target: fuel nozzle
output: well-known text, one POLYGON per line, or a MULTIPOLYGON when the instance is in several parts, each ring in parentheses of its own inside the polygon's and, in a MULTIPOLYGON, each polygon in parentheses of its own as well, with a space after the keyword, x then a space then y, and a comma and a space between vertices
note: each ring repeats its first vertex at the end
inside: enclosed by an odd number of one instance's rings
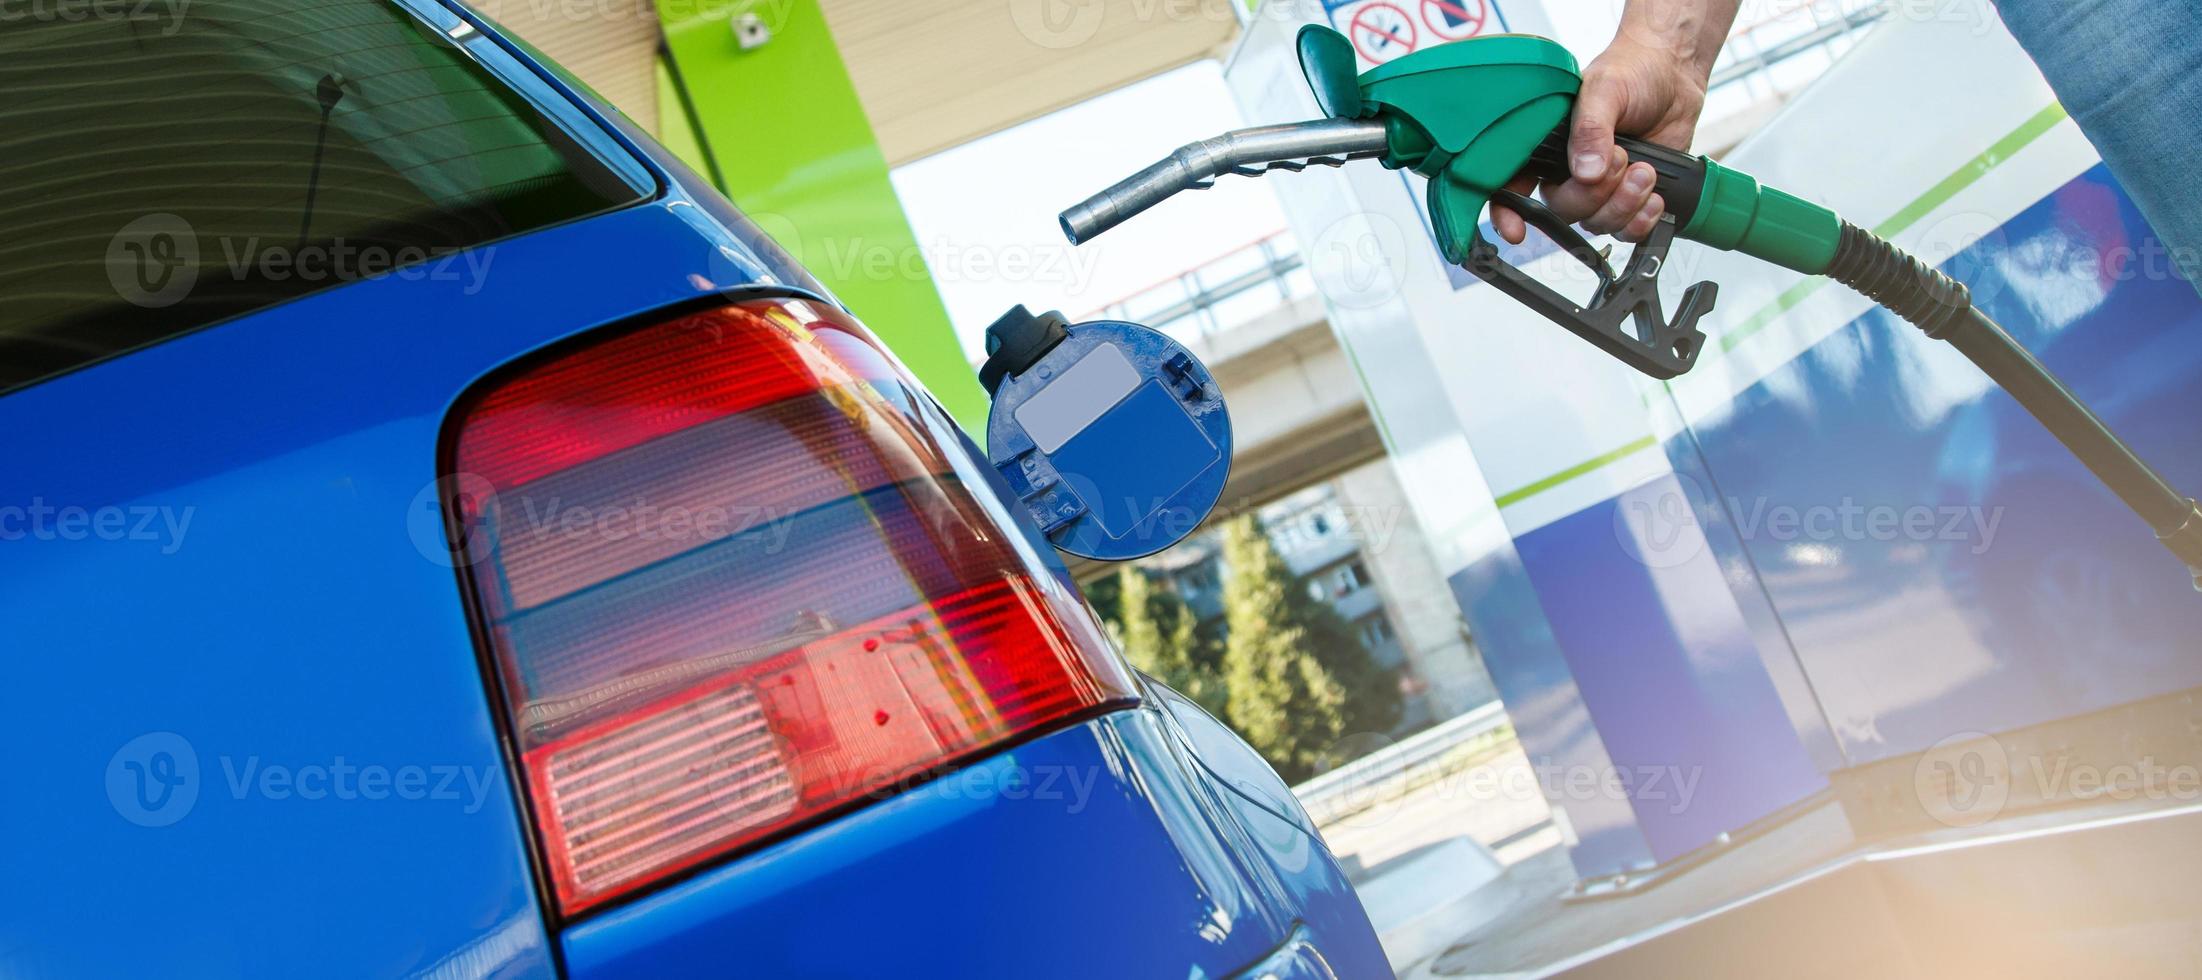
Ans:
POLYGON ((1616 141, 1633 162, 1650 164, 1666 211, 1620 269, 1556 213, 1507 187, 1519 175, 1550 184, 1568 180, 1568 122, 1582 83, 1576 62, 1558 42, 1524 34, 1487 35, 1423 48, 1363 73, 1351 41, 1332 29, 1311 23, 1296 36, 1301 69, 1324 120, 1240 130, 1187 147, 1059 216, 1070 242, 1079 244, 1183 190, 1206 188, 1216 177, 1380 157, 1384 166, 1427 177, 1429 227, 1443 257, 1644 375, 1666 381, 1691 371, 1707 341, 1697 324, 1716 305, 1718 285, 1702 281, 1685 290, 1674 318, 1664 315, 1659 282, 1671 243, 1680 237, 1843 283, 1959 350, 2044 425, 2156 532, 2202 587, 2202 506, 2177 491, 2028 351, 1974 305, 1964 285, 1823 207, 1688 152, 1622 136, 1616 141), (1586 303, 1562 295, 1514 265, 1483 235, 1480 215, 1494 201, 1515 212, 1596 275, 1598 287, 1586 303))
MULTIPOLYGON (((1624 138, 1619 141, 1633 159, 1653 164, 1669 213, 1617 273, 1598 249, 1546 208, 1505 188, 1518 175, 1553 183, 1567 180, 1567 120, 1581 84, 1575 61, 1565 48, 1548 39, 1524 35, 1494 35, 1437 45, 1360 74, 1352 43, 1334 30, 1309 24, 1296 36, 1302 71, 1324 120, 1243 130, 1181 148, 1171 156, 1060 216, 1070 241, 1081 243, 1182 190, 1207 187, 1215 177, 1377 158, 1388 168, 1412 171, 1427 179, 1428 223, 1442 256, 1648 376, 1667 380, 1690 370, 1704 345, 1698 322, 1714 306, 1718 287, 1706 282, 1687 289, 1674 318, 1666 316, 1657 279, 1673 239, 1691 236, 1692 218, 1709 182, 1709 163, 1688 154, 1624 138), (1481 214, 1494 199, 1509 207, 1596 274, 1600 286, 1590 301, 1577 303, 1513 266, 1481 232, 1481 214)), ((1745 189, 1731 180, 1733 196, 1763 199, 1755 184, 1745 189)), ((1741 247, 1760 240, 1732 233, 1720 247, 1741 247)), ((1764 207, 1734 207, 1748 224, 1764 207)))
POLYGON ((1181 191, 1207 189, 1221 175, 1259 176, 1272 170, 1300 171, 1311 165, 1341 166, 1348 161, 1381 157, 1388 149, 1387 125, 1380 120, 1331 118, 1299 123, 1246 128, 1183 146, 1169 156, 1060 214, 1061 229, 1072 244, 1081 244, 1181 191))

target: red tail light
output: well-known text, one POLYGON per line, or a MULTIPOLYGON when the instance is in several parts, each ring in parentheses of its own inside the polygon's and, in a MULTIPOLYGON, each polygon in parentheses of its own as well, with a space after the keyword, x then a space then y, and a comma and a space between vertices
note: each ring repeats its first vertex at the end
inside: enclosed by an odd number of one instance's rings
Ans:
POLYGON ((1023 734, 1132 699, 1132 686, 1077 601, 1052 579, 982 487, 980 471, 933 407, 858 325, 820 303, 769 300, 717 309, 622 334, 536 364, 479 395, 461 417, 451 484, 472 490, 454 501, 476 594, 560 908, 569 916, 903 784, 1023 734))

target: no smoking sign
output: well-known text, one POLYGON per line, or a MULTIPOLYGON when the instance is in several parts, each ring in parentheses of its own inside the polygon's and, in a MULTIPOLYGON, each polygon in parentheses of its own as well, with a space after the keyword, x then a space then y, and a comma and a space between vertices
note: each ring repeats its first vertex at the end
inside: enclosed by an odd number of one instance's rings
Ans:
POLYGON ((1508 30, 1497 0, 1324 0, 1331 25, 1349 38, 1364 67, 1385 63, 1427 46, 1508 30))
POLYGON ((1446 40, 1456 40, 1479 35, 1486 32, 1486 26, 1491 20, 1490 0, 1420 0, 1421 21, 1433 34, 1446 40))

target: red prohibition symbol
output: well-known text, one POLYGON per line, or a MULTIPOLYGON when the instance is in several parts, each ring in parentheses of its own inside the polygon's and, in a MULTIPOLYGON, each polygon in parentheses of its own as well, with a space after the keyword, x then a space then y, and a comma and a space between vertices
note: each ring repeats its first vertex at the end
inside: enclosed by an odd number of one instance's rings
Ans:
POLYGON ((1357 8, 1351 19, 1348 34, 1360 56, 1373 63, 1381 63, 1411 52, 1417 47, 1419 38, 1414 22, 1404 9, 1386 0, 1376 0, 1357 8))
POLYGON ((1458 40, 1481 34, 1490 18, 1489 0, 1421 0, 1420 10, 1424 21, 1434 35, 1445 40, 1458 40))

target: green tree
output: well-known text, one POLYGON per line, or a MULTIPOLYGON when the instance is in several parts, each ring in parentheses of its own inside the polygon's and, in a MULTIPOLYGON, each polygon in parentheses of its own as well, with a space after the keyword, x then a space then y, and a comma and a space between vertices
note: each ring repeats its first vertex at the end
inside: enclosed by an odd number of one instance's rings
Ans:
POLYGON ((1347 691, 1316 657, 1306 629, 1293 616, 1296 597, 1305 593, 1252 516, 1232 520, 1224 529, 1226 647, 1224 658, 1226 682, 1232 693, 1226 712, 1233 727, 1291 783, 1312 776, 1321 753, 1347 732, 1347 691))
MULTIPOLYGON (((1397 674, 1377 663, 1360 639, 1357 631, 1327 602, 1313 598, 1304 579, 1296 580, 1291 595, 1295 619, 1306 632, 1307 642, 1319 661, 1347 691, 1348 734, 1389 732, 1400 720, 1403 706, 1397 674)), ((1333 764, 1347 760, 1331 759, 1333 764)))
POLYGON ((1081 590, 1097 616, 1108 624, 1115 624, 1120 617, 1121 581, 1120 576, 1108 576, 1081 583, 1081 590))
POLYGON ((1137 668, 1220 716, 1225 709, 1224 685, 1202 655, 1193 612, 1173 590, 1156 588, 1149 576, 1129 564, 1121 568, 1114 582, 1115 616, 1106 623, 1129 661, 1137 668))
POLYGON ((1226 645, 1223 676, 1229 692, 1226 714, 1233 727, 1291 782, 1304 779, 1316 773, 1325 754, 1350 733, 1388 730, 1398 720, 1398 693, 1334 610, 1309 594, 1304 582, 1290 570, 1253 517, 1245 515, 1224 527, 1226 645))

